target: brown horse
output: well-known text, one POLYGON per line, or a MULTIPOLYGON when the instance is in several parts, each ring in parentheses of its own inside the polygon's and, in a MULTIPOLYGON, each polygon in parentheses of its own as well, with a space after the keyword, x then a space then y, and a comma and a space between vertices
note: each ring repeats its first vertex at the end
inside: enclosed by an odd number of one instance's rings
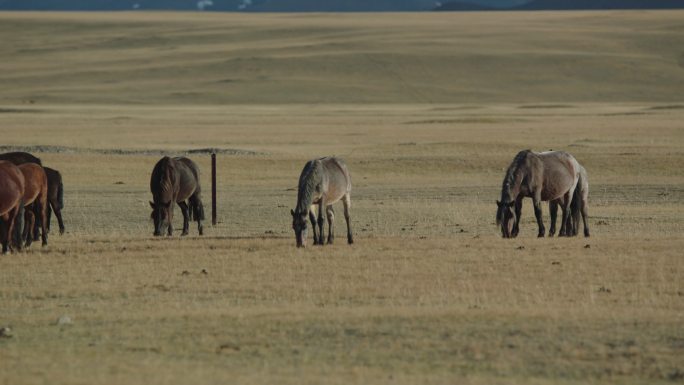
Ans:
POLYGON ((17 166, 10 162, 4 161, 0 161, 0 219, 2 219, 2 223, 0 227, 0 240, 2 243, 2 252, 6 253, 10 250, 15 226, 21 228, 22 224, 24 206, 23 195, 25 181, 22 173, 17 166))
POLYGON ((297 247, 306 247, 307 229, 307 215, 311 222, 313 230, 314 245, 324 245, 324 220, 323 215, 324 207, 329 225, 328 244, 332 244, 334 239, 334 213, 332 205, 339 200, 343 201, 345 218, 347 225, 347 235, 349 244, 353 243, 349 211, 350 206, 351 178, 345 163, 341 159, 333 157, 328 157, 308 161, 301 173, 299 179, 297 205, 295 209, 290 211, 293 217, 293 228, 295 232, 297 247), (316 224, 316 205, 318 209, 318 219, 316 224), (318 234, 315 228, 318 223, 318 234))
MULTIPOLYGON (((566 231, 566 235, 573 236, 578 235, 579 227, 579 218, 581 213, 584 229, 584 236, 589 238, 590 234, 588 226, 588 198, 589 190, 588 175, 585 168, 580 165, 580 174, 577 186, 573 195, 570 205, 570 212, 566 224, 566 228, 570 231, 566 231)), ((551 226, 549 231, 549 235, 554 235, 558 206, 559 204, 563 204, 562 200, 550 201, 549 205, 551 220, 551 226)))
POLYGON ((570 202, 579 179, 580 166, 572 155, 561 151, 555 151, 536 153, 526 149, 517 154, 507 171, 502 186, 501 201, 497 201, 498 208, 496 217, 497 225, 501 226, 502 235, 505 239, 518 236, 523 197, 532 197, 535 215, 539 229, 537 237, 543 237, 545 232, 542 216, 541 202, 562 199, 563 203, 562 207, 563 213, 559 235, 566 236, 566 225, 569 213, 570 202))
POLYGON ((41 160, 29 153, 25 152, 9 152, 7 153, 0 154, 0 160, 3 160, 11 162, 16 165, 27 163, 35 163, 42 166, 41 160))
MULTIPOLYGON (((52 211, 54 211, 58 221, 60 229, 60 234, 63 234, 65 230, 61 213, 63 206, 63 187, 61 174, 57 171, 46 167, 43 167, 48 178, 48 199, 49 205, 47 208, 47 228, 49 233, 50 227, 50 222, 52 211)), ((34 163, 42 166, 41 160, 30 153, 24 152, 9 152, 0 154, 0 160, 6 160, 13 163, 18 166, 27 163, 34 163)), ((39 229, 41 226, 40 220, 37 220, 34 227, 34 240, 38 240, 39 236, 39 229)))
POLYGON ((173 203, 177 203, 181 209, 184 219, 182 235, 188 235, 189 221, 193 218, 197 221, 199 234, 203 235, 203 227, 201 222, 204 218, 204 211, 201 199, 201 191, 199 177, 199 168, 194 162, 187 158, 183 157, 170 158, 166 156, 156 163, 152 172, 150 184, 153 199, 150 203, 153 210, 151 216, 154 222, 154 236, 160 236, 166 226, 168 236, 172 236, 173 203))
POLYGON ((36 219, 39 218, 41 225, 42 246, 47 245, 47 233, 46 222, 47 224, 46 212, 48 203, 48 184, 46 174, 42 167, 34 163, 26 163, 18 166, 24 177, 25 183, 23 201, 26 209, 25 216, 26 221, 22 235, 22 238, 26 240, 26 246, 30 245, 33 240, 33 231, 36 219))

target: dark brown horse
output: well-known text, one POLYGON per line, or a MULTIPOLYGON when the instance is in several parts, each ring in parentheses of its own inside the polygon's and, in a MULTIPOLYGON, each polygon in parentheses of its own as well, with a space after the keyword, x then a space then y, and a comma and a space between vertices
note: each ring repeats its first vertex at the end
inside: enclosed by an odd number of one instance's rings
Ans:
POLYGON ((502 235, 505 239, 518 236, 523 197, 532 197, 535 215, 539 229, 537 237, 543 237, 545 233, 542 215, 541 202, 558 200, 562 198, 562 204, 563 215, 559 235, 565 236, 567 231, 566 225, 569 214, 569 205, 579 179, 580 166, 572 155, 561 151, 555 151, 536 153, 526 149, 517 154, 507 171, 502 186, 501 201, 497 201, 497 225, 501 226, 502 235))
POLYGON ((188 235, 189 222, 193 217, 197 221, 199 234, 203 235, 203 227, 201 222, 204 218, 204 211, 201 199, 201 191, 199 177, 199 168, 194 162, 187 158, 183 157, 170 158, 166 156, 156 163, 152 172, 150 184, 153 199, 150 203, 153 210, 151 216, 154 222, 154 236, 161 236, 166 226, 167 234, 171 237, 173 230, 172 224, 173 216, 173 203, 177 203, 181 209, 184 219, 182 235, 188 235))
MULTIPOLYGON (((585 237, 589 237, 590 233, 588 225, 588 198, 589 190, 588 175, 585 168, 580 165, 580 176, 570 204, 570 212, 566 224, 566 235, 573 236, 578 236, 580 215, 581 215, 584 227, 584 233, 585 237)), ((563 204, 562 200, 549 202, 550 215, 551 219, 551 226, 549 232, 550 236, 554 233, 558 207, 559 204, 563 204)))
POLYGON ((7 153, 0 154, 0 160, 3 160, 11 162, 16 165, 27 163, 35 163, 42 166, 41 160, 29 153, 25 152, 9 152, 7 153))
POLYGON ((54 212, 58 222, 60 233, 61 234, 65 233, 65 228, 61 212, 64 207, 63 197, 64 193, 62 177, 59 171, 53 169, 48 167, 43 167, 48 180, 48 199, 49 205, 47 208, 47 229, 49 234, 50 229, 51 215, 54 210, 54 212))
POLYGON ((314 245, 324 245, 324 219, 323 215, 324 209, 329 225, 327 243, 332 245, 334 238, 334 213, 332 204, 342 199, 344 207, 344 214, 347 225, 348 244, 354 243, 351 229, 349 209, 351 204, 350 194, 351 190, 351 177, 344 161, 334 157, 327 157, 308 161, 300 175, 296 208, 291 211, 297 247, 306 247, 307 231, 307 217, 310 219, 313 231, 314 245), (315 211, 319 211, 316 219, 315 211), (318 224, 318 232, 316 228, 318 224))
POLYGON ((42 167, 34 163, 26 163, 18 166, 24 177, 25 182, 24 187, 23 200, 25 207, 25 222, 22 238, 26 240, 26 246, 30 245, 33 240, 33 230, 36 222, 36 218, 39 218, 41 225, 42 246, 47 245, 47 233, 46 222, 47 224, 46 212, 48 203, 48 184, 46 174, 42 167))
POLYGON ((2 252, 6 253, 11 247, 15 227, 17 225, 21 229, 23 217, 24 204, 23 200, 24 184, 24 178, 22 173, 17 166, 10 162, 6 161, 0 161, 0 218, 2 222, 0 226, 0 240, 2 243, 2 252))

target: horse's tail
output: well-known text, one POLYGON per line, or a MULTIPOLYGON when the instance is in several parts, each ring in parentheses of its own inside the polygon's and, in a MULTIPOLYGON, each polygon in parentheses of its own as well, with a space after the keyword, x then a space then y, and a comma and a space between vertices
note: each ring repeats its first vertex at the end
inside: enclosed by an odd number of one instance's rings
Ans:
POLYGON ((570 210, 572 226, 571 230, 573 236, 578 234, 580 217, 581 213, 583 194, 584 196, 583 185, 584 182, 581 173, 578 181, 577 186, 574 191, 570 206, 570 210))
POLYGON ((195 198, 192 207, 192 216, 193 214, 195 220, 205 220, 205 217, 203 205, 200 199, 195 198))

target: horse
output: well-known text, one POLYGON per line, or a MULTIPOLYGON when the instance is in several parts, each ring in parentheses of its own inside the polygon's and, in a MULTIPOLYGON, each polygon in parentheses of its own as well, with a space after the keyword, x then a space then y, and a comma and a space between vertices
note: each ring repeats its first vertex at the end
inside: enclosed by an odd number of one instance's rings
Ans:
MULTIPOLYGON (((60 234, 64 233, 65 229, 61 213, 63 206, 63 187, 61 174, 57 171, 47 167, 43 167, 48 179, 48 200, 49 204, 47 208, 47 230, 50 231, 50 223, 52 211, 54 211, 58 221, 60 229, 60 234)), ((0 160, 6 160, 11 162, 18 166, 27 163, 34 163, 42 166, 42 160, 29 153, 25 152, 9 152, 0 154, 0 160)), ((40 221, 36 221, 34 228, 34 240, 39 240, 39 235, 40 221)))
MULTIPOLYGON (((573 195, 570 205, 570 214, 566 223, 566 229, 570 229, 569 234, 565 234, 572 236, 577 236, 579 229, 579 217, 581 213, 584 229, 584 236, 589 238, 590 234, 588 226, 588 198, 589 190, 588 175, 586 169, 580 165, 580 174, 577 186, 573 195)), ((563 203, 557 200, 549 202, 549 208, 551 216, 551 226, 548 234, 552 235, 555 231, 555 224, 557 215, 558 205, 563 203)))
POLYGON ((194 217, 198 224, 199 235, 203 235, 203 227, 201 221, 205 219, 203 205, 201 199, 201 191, 199 177, 199 168, 193 161, 185 157, 178 157, 172 158, 165 156, 155 164, 152 172, 150 184, 153 200, 149 202, 153 210, 151 216, 154 222, 154 236, 161 236, 165 226, 168 236, 172 236, 173 228, 172 224, 173 216, 173 203, 177 203, 181 209, 184 219, 182 236, 189 234, 189 221, 194 217))
MULTIPOLYGON (((2 252, 6 253, 11 249, 13 236, 15 233, 15 226, 21 229, 23 217, 24 206, 23 197, 25 180, 22 173, 17 166, 10 162, 6 161, 0 161, 0 218, 2 221, 0 228, 0 240, 2 243, 2 252)), ((19 248, 21 248, 21 242, 18 242, 19 248)))
POLYGON ((559 235, 564 237, 567 232, 566 225, 569 213, 569 205, 579 179, 580 166, 574 157, 566 152, 556 151, 537 153, 525 149, 517 154, 508 168, 502 184, 501 200, 496 202, 498 207, 496 218, 497 225, 501 227, 502 237, 511 238, 518 236, 523 197, 531 197, 534 205, 534 211, 538 226, 538 237, 544 237, 545 229, 543 222, 541 205, 542 201, 551 201, 563 198, 563 202, 561 206, 563 213, 559 235))
POLYGON ((351 203, 350 197, 351 189, 351 179, 350 174, 344 161, 335 157, 326 157, 308 161, 302 171, 299 178, 297 204, 295 209, 291 211, 293 222, 292 226, 295 233, 297 247, 306 247, 307 231, 307 215, 311 222, 313 230, 314 245, 324 245, 324 220, 323 213, 324 207, 329 225, 327 243, 332 245, 334 238, 334 211, 332 205, 341 199, 344 206, 344 214, 347 226, 347 238, 348 244, 353 244, 353 239, 351 227, 349 210, 351 203), (318 206, 318 218, 316 219, 316 206, 318 206), (318 232, 315 226, 318 225, 318 232))
POLYGON ((18 166, 18 165, 26 163, 35 163, 42 166, 41 160, 33 155, 29 153, 25 152, 10 152, 6 153, 0 154, 0 160, 10 161, 11 162, 18 166))
POLYGON ((18 166, 24 177, 25 183, 24 187, 23 200, 25 207, 25 224, 21 239, 25 239, 27 247, 33 242, 33 230, 37 217, 40 221, 42 242, 43 246, 47 245, 47 232, 46 223, 47 225, 46 211, 48 203, 48 186, 47 177, 43 167, 33 163, 25 163, 18 166))
MULTIPOLYGON (((63 197, 64 193, 62 177, 59 171, 53 169, 48 167, 44 167, 48 182, 48 200, 49 204, 47 207, 47 229, 49 234, 50 228, 51 217, 53 210, 57 219, 60 231, 60 234, 64 234, 65 228, 62 217, 61 211, 64 207, 63 197)), ((35 232, 34 239, 37 239, 37 226, 35 232)))

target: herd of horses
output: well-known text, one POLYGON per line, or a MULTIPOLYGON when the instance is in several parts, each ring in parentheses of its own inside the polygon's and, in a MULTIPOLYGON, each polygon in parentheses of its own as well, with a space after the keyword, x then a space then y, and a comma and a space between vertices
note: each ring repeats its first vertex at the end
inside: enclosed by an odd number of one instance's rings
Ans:
POLYGON ((63 206, 63 186, 61 174, 56 170, 43 166, 40 159, 26 152, 12 152, 0 154, 0 238, 3 254, 14 248, 21 250, 24 245, 29 245, 35 240, 42 238, 42 244, 46 246, 52 210, 54 212, 60 226, 60 233, 64 233, 65 229, 61 213, 63 206))
MULTIPOLYGON (((526 149, 516 155, 506 172, 497 206, 496 223, 505 239, 518 236, 523 198, 532 198, 540 238, 545 235, 541 203, 548 200, 551 219, 549 236, 555 235, 558 207, 562 208, 559 236, 574 236, 578 234, 581 216, 586 238, 590 235, 587 221, 589 184, 587 172, 571 154, 561 151, 535 152, 526 149)), ((26 152, 0 153, 0 234, 4 253, 13 248, 20 249, 41 237, 43 245, 47 244, 51 212, 54 211, 59 223, 60 233, 65 232, 61 212, 63 205, 63 187, 61 175, 58 171, 42 166, 41 160, 26 152)), ((347 228, 347 243, 353 243, 350 215, 351 197, 351 178, 346 163, 337 157, 326 157, 308 161, 300 174, 296 206, 291 212, 297 247, 307 247, 308 219, 312 227, 314 245, 332 244, 334 240, 334 203, 342 200, 347 228), (326 218, 328 223, 328 237, 324 237, 326 218)), ((183 215, 183 235, 189 234, 189 221, 196 220, 199 234, 203 234, 202 222, 205 218, 197 163, 185 157, 172 157, 165 156, 154 165, 150 181, 152 217, 154 224, 154 236, 173 235, 173 211, 174 203, 180 207, 183 215)))

